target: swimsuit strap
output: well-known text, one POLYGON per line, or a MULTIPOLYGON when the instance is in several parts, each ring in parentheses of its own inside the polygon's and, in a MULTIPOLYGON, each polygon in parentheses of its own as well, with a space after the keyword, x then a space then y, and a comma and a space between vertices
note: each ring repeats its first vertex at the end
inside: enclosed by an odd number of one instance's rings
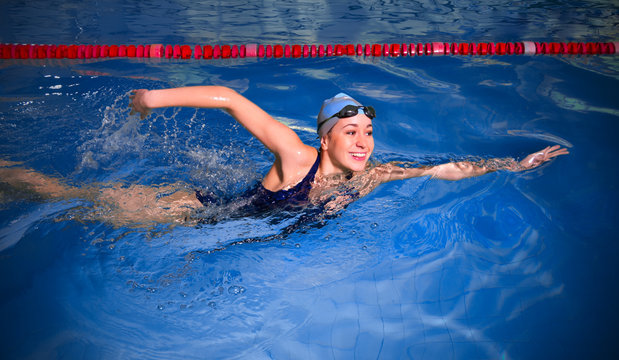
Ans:
POLYGON ((319 151, 316 159, 315 162, 310 170, 306 176, 302 181, 302 182, 307 179, 308 179, 310 183, 314 180, 316 174, 320 163, 320 153, 319 151))
POLYGON ((317 157, 314 163, 309 171, 306 175, 301 181, 291 188, 286 190, 280 190, 275 192, 262 188, 275 199, 280 200, 287 199, 293 197, 299 200, 307 200, 307 197, 311 188, 311 184, 313 181, 317 172, 320 162, 320 154, 318 153, 317 157))
MULTIPOLYGON (((247 192, 243 197, 254 197, 253 203, 263 207, 270 206, 282 201, 294 203, 303 203, 307 201, 309 193, 320 163, 320 152, 318 152, 317 158, 309 171, 301 181, 291 188, 286 190, 281 190, 273 192, 265 188, 260 184, 255 188, 247 192)), ((217 205, 223 202, 221 199, 217 199, 212 193, 206 192, 201 192, 197 190, 196 195, 197 199, 204 205, 211 204, 217 205)))

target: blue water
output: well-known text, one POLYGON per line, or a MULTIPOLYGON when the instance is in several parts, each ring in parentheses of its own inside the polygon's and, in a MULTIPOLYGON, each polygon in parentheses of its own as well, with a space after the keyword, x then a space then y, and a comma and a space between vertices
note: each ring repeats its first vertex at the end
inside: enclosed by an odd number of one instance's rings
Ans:
MULTIPOLYGON (((234 219, 195 227, 133 227, 88 220, 94 209, 86 200, 46 201, 0 183, 0 346, 3 358, 148 359, 479 359, 616 358, 618 254, 615 231, 618 199, 616 159, 618 57, 435 57, 372 59, 344 58, 296 60, 155 61, 0 61, 0 156, 74 184, 114 182, 152 184, 180 181, 229 194, 239 193, 267 171, 271 156, 226 114, 216 110, 171 109, 155 111, 145 122, 127 114, 129 89, 208 84, 231 86, 298 131, 303 141, 318 146, 313 128, 321 100, 343 90, 375 109, 375 160, 432 163, 470 157, 520 157, 554 143, 568 147, 571 153, 532 171, 517 174, 502 172, 457 182, 417 179, 386 184, 322 223, 304 223, 300 216, 234 219), (250 239, 269 240, 232 245, 250 239)), ((282 2, 155 2, 123 5, 112 2, 33 2, 1 4, 0 42, 67 43, 289 43, 510 40, 617 41, 618 7, 611 2, 439 2, 282 2)))

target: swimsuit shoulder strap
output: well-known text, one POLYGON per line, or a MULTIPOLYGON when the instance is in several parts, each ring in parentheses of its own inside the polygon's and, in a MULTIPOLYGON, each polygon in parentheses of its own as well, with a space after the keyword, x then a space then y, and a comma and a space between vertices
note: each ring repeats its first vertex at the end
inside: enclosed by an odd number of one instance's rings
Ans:
POLYGON ((311 184, 313 181, 317 172, 320 162, 320 154, 318 151, 317 157, 314 163, 309 171, 301 181, 292 188, 287 190, 279 190, 285 192, 294 193, 299 191, 304 188, 306 188, 308 192, 310 187, 311 189, 311 184))
POLYGON ((321 152, 317 151, 317 157, 312 167, 306 176, 302 181, 302 182, 306 180, 306 179, 310 182, 312 182, 313 181, 318 169, 320 162, 320 153, 321 152))

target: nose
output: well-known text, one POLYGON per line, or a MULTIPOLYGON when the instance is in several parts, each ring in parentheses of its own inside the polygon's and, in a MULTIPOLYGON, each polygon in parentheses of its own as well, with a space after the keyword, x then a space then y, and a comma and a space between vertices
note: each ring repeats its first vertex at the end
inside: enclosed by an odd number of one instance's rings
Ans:
POLYGON ((363 134, 358 134, 356 137, 356 146, 362 149, 368 148, 367 147, 367 140, 363 134))

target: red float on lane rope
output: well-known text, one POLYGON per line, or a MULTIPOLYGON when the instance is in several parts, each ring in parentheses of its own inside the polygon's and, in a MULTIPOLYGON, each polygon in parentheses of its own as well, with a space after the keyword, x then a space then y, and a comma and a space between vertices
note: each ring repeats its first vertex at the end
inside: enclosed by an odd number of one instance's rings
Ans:
POLYGON ((255 44, 239 45, 197 45, 193 48, 188 45, 165 45, 160 44, 144 45, 75 45, 0 44, 0 59, 37 59, 54 58, 85 59, 107 57, 138 57, 186 59, 205 59, 259 57, 291 58, 334 56, 388 56, 443 55, 477 55, 482 56, 505 55, 614 55, 619 53, 619 42, 539 42, 524 41, 518 42, 443 43, 445 42, 376 44, 278 45, 259 45, 255 44))
POLYGON ((391 56, 395 57, 399 57, 400 55, 400 44, 391 44, 390 46, 390 50, 391 56))
POLYGON ((275 45, 273 49, 273 53, 275 58, 279 58, 283 57, 284 53, 284 49, 283 49, 282 45, 275 45))
POLYGON ((341 56, 346 55, 345 48, 343 45, 339 44, 338 43, 335 47, 334 45, 334 55, 337 56, 341 56))
POLYGON ((223 45, 221 48, 221 57, 225 59, 230 58, 231 56, 231 47, 228 45, 223 45))
POLYGON ((245 45, 245 56, 248 57, 254 57, 258 56, 258 49, 257 44, 249 44, 245 45))
POLYGON ((302 57, 303 53, 302 48, 300 45, 293 45, 292 47, 292 51, 291 51, 293 59, 294 58, 298 58, 302 57))
POLYGON ((192 52, 191 48, 187 45, 182 45, 180 48, 180 57, 183 59, 187 59, 191 58, 192 52))
POLYGON ((206 59, 212 59, 213 55, 213 50, 212 46, 208 45, 205 45, 203 48, 203 58, 206 59))

